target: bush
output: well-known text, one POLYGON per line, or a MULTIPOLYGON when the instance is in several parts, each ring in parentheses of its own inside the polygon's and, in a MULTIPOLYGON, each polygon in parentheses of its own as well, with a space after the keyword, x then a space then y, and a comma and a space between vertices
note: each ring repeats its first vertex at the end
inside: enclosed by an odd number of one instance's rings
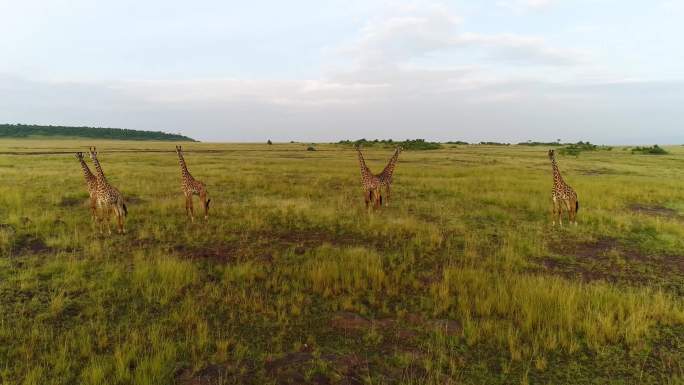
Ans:
POLYGON ((532 141, 528 141, 526 142, 522 142, 518 143, 518 145, 525 146, 543 146, 547 147, 550 146, 559 146, 568 145, 566 142, 565 144, 558 142, 542 142, 532 141))
POLYGON ((632 154, 641 153, 641 154, 650 155, 664 155, 669 153, 666 150, 661 147, 657 145, 653 145, 655 146, 647 147, 641 147, 637 146, 631 150, 632 154))
POLYGON ((508 146, 511 144, 509 143, 491 142, 484 142, 484 141, 479 143, 480 145, 484 145, 501 146, 508 146))
POLYGON ((560 149, 559 153, 563 155, 578 155, 582 152, 587 151, 595 151, 600 150, 611 151, 613 147, 607 146, 601 146, 592 144, 589 142, 578 141, 577 143, 568 145, 560 149))
POLYGON ((269 139, 267 142, 268 145, 272 145, 272 141, 269 139))
POLYGON ((316 151, 316 148, 312 146, 308 146, 307 149, 307 151, 316 151))
POLYGON ((368 140, 364 138, 355 141, 345 140, 338 142, 338 144, 353 146, 370 147, 376 146, 389 147, 393 148, 399 146, 406 150, 433 150, 442 148, 442 144, 435 142, 429 142, 423 139, 408 139, 404 141, 398 141, 396 142, 391 139, 383 140, 376 139, 374 140, 368 140))

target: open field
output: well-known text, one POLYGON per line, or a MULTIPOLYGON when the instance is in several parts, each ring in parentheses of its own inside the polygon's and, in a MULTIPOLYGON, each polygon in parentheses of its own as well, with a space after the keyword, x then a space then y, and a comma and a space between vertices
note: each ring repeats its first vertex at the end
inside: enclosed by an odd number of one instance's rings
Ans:
MULTIPOLYGON (((305 144, 184 144, 190 173, 207 184, 212 201, 209 223, 190 224, 185 219, 178 164, 173 143, 4 140, 0 142, 0 378, 2 384, 390 384, 672 384, 684 382, 684 147, 666 147, 670 156, 633 155, 622 148, 557 157, 565 179, 580 195, 579 227, 551 227, 551 167, 544 147, 446 146, 443 150, 402 152, 395 174, 391 205, 369 215, 364 208, 356 154, 350 146, 318 145, 318 151, 307 151, 305 144), (84 151, 97 144, 105 174, 126 195, 129 212, 126 235, 99 236, 89 214, 84 179, 73 151, 84 151)), ((379 173, 393 150, 370 147, 363 151, 372 170, 379 173)))

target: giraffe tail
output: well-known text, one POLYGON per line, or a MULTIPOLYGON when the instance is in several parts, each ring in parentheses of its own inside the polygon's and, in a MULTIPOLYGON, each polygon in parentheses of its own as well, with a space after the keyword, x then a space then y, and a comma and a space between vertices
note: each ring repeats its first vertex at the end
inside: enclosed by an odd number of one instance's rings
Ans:
POLYGON ((575 204, 576 208, 575 206, 575 212, 578 212, 579 210, 579 202, 580 201, 576 200, 575 204))
POLYGON ((124 212, 124 216, 127 216, 128 212, 127 207, 125 203, 122 203, 122 207, 124 212))

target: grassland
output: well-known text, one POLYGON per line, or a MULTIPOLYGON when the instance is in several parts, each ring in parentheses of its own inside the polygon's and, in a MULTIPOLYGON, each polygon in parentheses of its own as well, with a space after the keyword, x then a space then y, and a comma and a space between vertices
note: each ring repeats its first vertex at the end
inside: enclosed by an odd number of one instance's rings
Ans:
MULTIPOLYGON (((328 384, 674 384, 684 379, 684 147, 667 147, 668 156, 637 155, 620 148, 557 157, 566 180, 580 196, 579 227, 551 227, 551 170, 544 146, 446 146, 440 150, 403 152, 397 166, 391 205, 369 215, 363 206, 356 155, 348 146, 319 145, 314 153, 301 144, 183 144, 191 173, 207 183, 213 203, 208 224, 190 224, 185 220, 176 155, 169 143, 2 140, 0 144, 0 378, 1 384, 328 384), (97 144, 100 161, 111 182, 126 195, 129 212, 126 236, 100 237, 86 207, 87 194, 79 165, 72 152, 97 144)), ((380 148, 366 150, 366 159, 373 171, 380 171, 392 151, 380 148)))

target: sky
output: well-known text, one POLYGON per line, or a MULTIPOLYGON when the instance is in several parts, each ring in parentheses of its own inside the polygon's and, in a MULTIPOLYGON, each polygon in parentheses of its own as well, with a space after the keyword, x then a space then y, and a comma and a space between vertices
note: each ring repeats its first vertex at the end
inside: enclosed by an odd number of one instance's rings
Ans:
POLYGON ((114 1, 68 0, 0 0, 0 123, 44 124, 130 128, 181 133, 203 141, 241 142, 282 141, 336 141, 344 139, 375 138, 520 142, 528 140, 551 141, 589 141, 608 144, 684 144, 684 0, 509 0, 475 1, 342 0, 238 1, 122 0, 114 1))

